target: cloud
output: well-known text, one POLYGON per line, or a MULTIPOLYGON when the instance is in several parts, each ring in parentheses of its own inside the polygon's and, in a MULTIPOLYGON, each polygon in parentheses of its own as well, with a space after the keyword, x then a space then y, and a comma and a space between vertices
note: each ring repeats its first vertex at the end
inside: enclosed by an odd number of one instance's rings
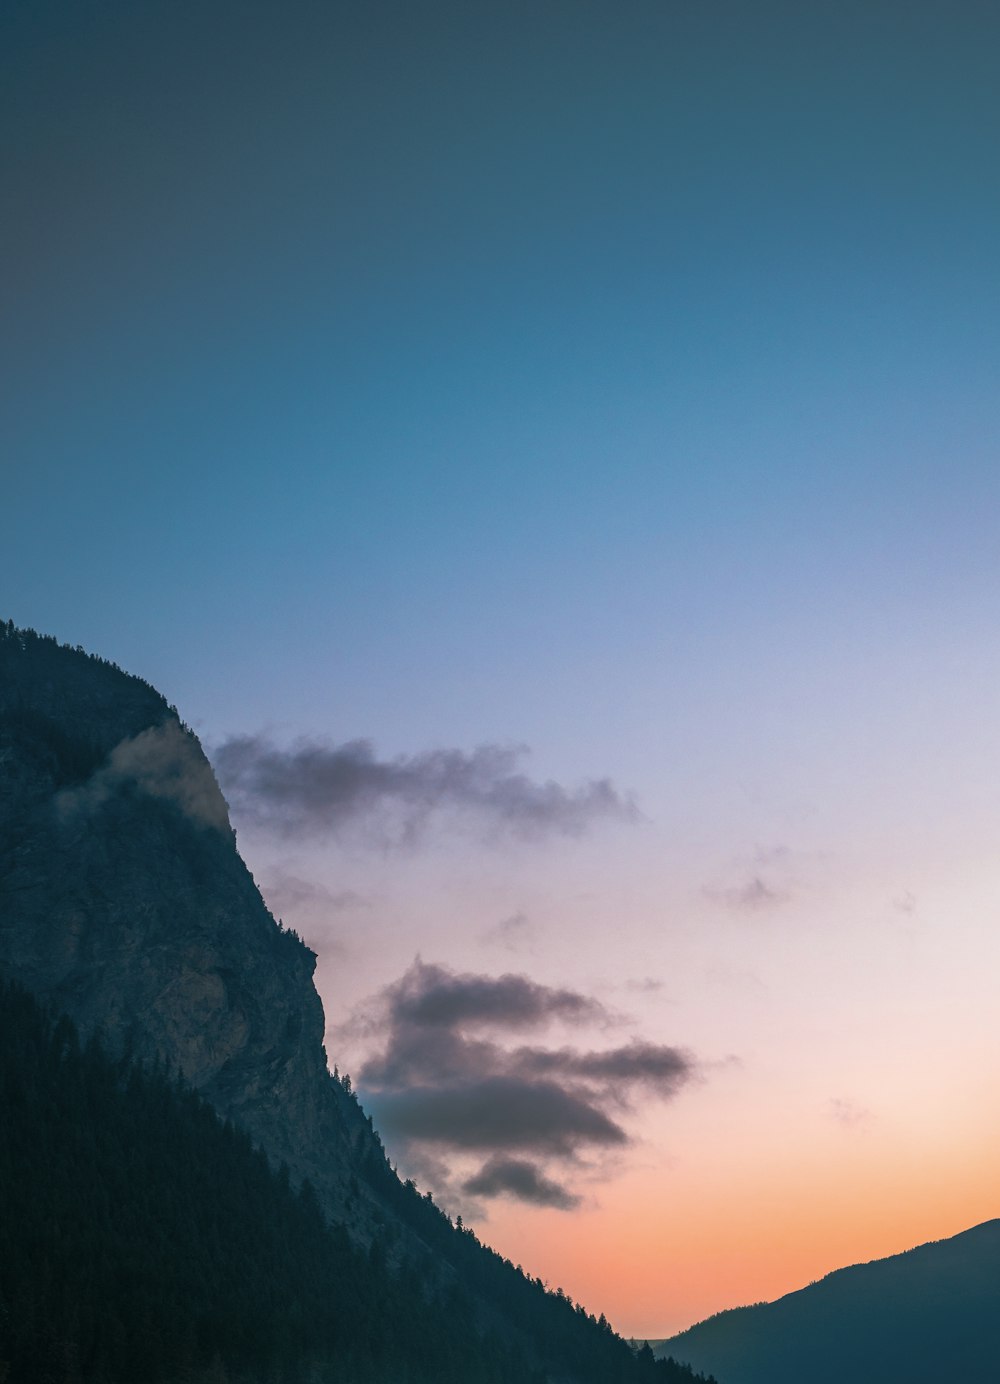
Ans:
POLYGON ((716 889, 706 888, 705 892, 708 897, 722 902, 734 910, 743 911, 753 911, 766 909, 785 903, 789 896, 786 892, 775 888, 767 883, 758 875, 755 875, 743 885, 724 889, 716 889))
POLYGON ((517 1150, 569 1157, 581 1146, 620 1146, 628 1142, 625 1131, 583 1094, 575 1094, 555 1081, 508 1076, 486 1076, 478 1080, 385 1093, 378 1101, 379 1125, 388 1139, 396 1136, 462 1150, 517 1150))
POLYGON ((754 853, 753 859, 756 864, 762 866, 770 866, 786 864, 791 860, 793 853, 789 846, 782 844, 758 847, 754 853))
POLYGON ((264 735, 230 737, 214 751, 215 766, 235 808, 241 817, 284 833, 335 834, 358 824, 375 829, 387 843, 413 841, 434 814, 450 810, 473 815, 487 827, 525 837, 549 834, 579 835, 598 819, 636 820, 639 814, 631 799, 620 794, 608 778, 592 780, 572 791, 553 781, 535 782, 517 769, 526 748, 483 745, 470 752, 445 748, 381 761, 367 739, 336 745, 302 739, 289 748, 280 748, 264 735))
POLYGON ((828 1104, 828 1109, 831 1116, 843 1128, 850 1131, 858 1131, 867 1128, 871 1123, 874 1117, 870 1109, 849 1098, 831 1098, 828 1104))
POLYGON ((498 978, 474 974, 457 974, 442 966, 417 961, 398 983, 386 992, 395 1022, 446 1028, 465 1026, 517 1029, 536 1027, 554 1019, 575 1022, 606 1019, 608 1013, 599 1002, 569 989, 554 988, 532 982, 527 976, 508 973, 498 978))
POLYGON ((314 908, 337 912, 370 907, 369 901, 363 896, 352 890, 331 890, 325 885, 308 880, 282 870, 272 870, 261 890, 275 915, 286 910, 293 911, 303 908, 314 908))
POLYGON ((502 920, 483 932, 482 939, 486 944, 499 945, 511 952, 529 944, 535 930, 529 918, 521 911, 502 920))
POLYGON ((567 1048, 552 1050, 524 1047, 514 1050, 513 1057, 523 1071, 538 1075, 557 1074, 564 1077, 573 1077, 606 1085, 609 1092, 622 1091, 629 1098, 636 1087, 643 1087, 663 1098, 671 1097, 691 1075, 691 1060, 688 1054, 680 1049, 635 1040, 627 1045, 609 1050, 582 1052, 567 1048))
POLYGON ((597 1000, 566 988, 545 986, 523 975, 489 976, 456 972, 417 960, 398 982, 384 988, 367 1010, 366 1031, 381 1038, 381 1047, 363 1064, 357 1085, 388 1140, 407 1150, 432 1150, 438 1160, 489 1154, 480 1172, 461 1183, 462 1190, 481 1196, 513 1196, 537 1204, 569 1205, 572 1194, 549 1179, 542 1164, 554 1160, 573 1167, 586 1155, 623 1149, 631 1140, 623 1121, 639 1096, 671 1100, 696 1071, 694 1058, 681 1048, 638 1040, 607 1048, 511 1042, 511 1038, 551 1027, 609 1030, 619 1021, 597 1000))
POLYGON ((767 993, 769 988, 761 978, 753 970, 725 961, 718 961, 704 968, 703 975, 711 985, 721 985, 731 988, 767 993))
POLYGON ((195 737, 173 719, 119 742, 111 752, 106 762, 80 787, 60 792, 57 796, 57 808, 63 816, 93 812, 125 785, 134 785, 147 794, 173 802, 193 821, 227 833, 231 830, 227 806, 214 774, 195 737))
POLYGON ((530 1204, 569 1210, 579 1205, 580 1198, 555 1181, 545 1176, 539 1167, 530 1161, 518 1159, 492 1158, 478 1172, 463 1183, 463 1190, 468 1193, 493 1198, 507 1195, 530 1204))

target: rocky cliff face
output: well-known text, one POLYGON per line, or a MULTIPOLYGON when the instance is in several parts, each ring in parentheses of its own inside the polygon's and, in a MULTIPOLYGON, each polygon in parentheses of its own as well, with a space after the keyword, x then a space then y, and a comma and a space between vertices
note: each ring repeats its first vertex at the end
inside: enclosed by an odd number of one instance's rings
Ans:
POLYGON ((114 1049, 169 1061, 224 1114, 242 1125, 297 1178, 310 1177, 330 1212, 350 1222, 362 1239, 379 1213, 352 1175, 366 1157, 382 1156, 364 1118, 327 1071, 322 1006, 312 982, 315 954, 273 920, 237 851, 224 800, 198 741, 154 688, 97 658, 0 624, 0 969, 73 1018, 85 1033, 99 1028, 114 1049))
POLYGON ((111 1050, 170 1063, 224 1115, 240 1125, 298 1180, 309 1177, 326 1211, 359 1242, 400 1270, 398 1287, 419 1303, 428 1292, 451 1320, 486 1326, 550 1380, 570 1384, 664 1380, 692 1384, 690 1373, 637 1358, 606 1324, 517 1270, 396 1176, 359 1104, 327 1070, 322 1005, 312 982, 315 955, 273 920, 236 849, 225 803, 198 741, 154 688, 96 657, 0 622, 0 976, 15 980, 75 1022, 85 1035, 100 1030, 111 1050))

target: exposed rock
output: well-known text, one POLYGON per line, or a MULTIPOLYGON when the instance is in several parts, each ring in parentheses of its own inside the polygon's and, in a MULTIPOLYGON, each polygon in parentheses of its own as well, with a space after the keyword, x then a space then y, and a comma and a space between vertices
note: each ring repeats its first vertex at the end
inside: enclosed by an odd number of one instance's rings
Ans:
POLYGON ((226 1116, 240 1123, 297 1179, 311 1179, 328 1209, 366 1239, 374 1203, 351 1185, 352 1173, 365 1156, 383 1156, 364 1118, 327 1070, 322 1004, 312 982, 316 955, 272 918, 238 852, 223 796, 196 738, 153 688, 103 661, 10 626, 0 626, 0 968, 75 1020, 85 1034, 99 1028, 114 1049, 170 1062, 226 1116))
MULTIPOLYGON (((274 921, 239 855, 222 795, 197 740, 155 689, 102 660, 0 622, 0 971, 72 1018, 85 1035, 99 1030, 112 1051, 171 1064, 225 1116, 240 1124, 296 1181, 309 1178, 329 1216, 343 1223, 354 1238, 401 1270, 400 1281, 461 1313, 466 1292, 477 1319, 525 1354, 555 1384, 606 1384, 651 1378, 648 1366, 606 1324, 519 1271, 397 1177, 357 1099, 327 1069, 322 1005, 312 981, 316 955, 274 921)), ((663 1365, 656 1377, 692 1384, 690 1373, 663 1365)))

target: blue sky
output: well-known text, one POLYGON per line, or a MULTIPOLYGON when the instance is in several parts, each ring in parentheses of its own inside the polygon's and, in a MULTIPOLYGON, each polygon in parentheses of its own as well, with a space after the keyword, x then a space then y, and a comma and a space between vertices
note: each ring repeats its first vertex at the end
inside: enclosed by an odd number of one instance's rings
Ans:
MULTIPOLYGON (((898 1154, 909 1051, 932 1038, 918 1018, 953 981, 956 1013, 976 1010, 960 983, 964 958, 983 955, 997 906, 988 865, 995 815, 1000 390, 997 14, 989 4, 555 3, 539 5, 55 4, 8 5, 0 50, 4 218, 1 613, 115 659, 158 685, 214 748, 236 733, 341 742, 369 736, 382 756, 526 743, 525 773, 569 787, 606 775, 640 805, 641 822, 597 824, 583 840, 496 845, 444 826, 403 855, 328 834, 294 848, 236 820, 257 877, 316 884, 295 923, 337 962, 319 973, 333 1021, 403 974, 417 952, 480 974, 515 965, 548 984, 609 985, 654 1038, 689 1034, 709 1062, 744 1061, 679 1101, 641 1137, 668 1212, 718 1200, 721 1186, 759 1197, 718 1155, 716 1185, 671 1169, 712 1165, 734 1125, 779 1128, 809 1082, 784 1072, 779 1054, 806 1021, 835 935, 855 962, 826 1004, 828 1029, 871 1006, 871 974, 883 990, 888 1048, 884 1124, 864 1086, 863 1043, 838 1076, 821 1035, 794 1040, 817 1057, 815 1108, 870 1110, 875 1132, 851 1169, 869 1219, 841 1238, 794 1207, 802 1240, 763 1280, 729 1271, 743 1251, 692 1218, 689 1247, 715 1246, 698 1271, 575 1288, 608 1298, 623 1328, 659 1333, 695 1314, 793 1286, 847 1258, 902 1248, 982 1208, 981 1178, 963 1206, 872 1218, 873 1188, 898 1154), (680 993, 661 1005, 633 983, 675 975, 680 993)), ((637 1171, 605 1186, 593 1169, 595 1191, 572 1222, 588 1247, 564 1252, 568 1275, 630 1220, 612 1184, 648 1207, 651 1191, 637 1171)), ((522 1256, 569 1243, 566 1213, 494 1207, 490 1224, 522 1256)), ((974 1092, 954 1121, 951 1175, 968 1153, 974 1092)), ((983 1035, 961 1019, 953 1059, 969 1062, 983 1035)), ((761 1187, 782 1159, 761 1134, 761 1187)))
POLYGON ((428 604, 458 642, 510 643, 529 604, 547 633, 579 612, 628 636, 650 621, 644 590, 691 622, 718 620, 731 589, 765 612, 841 588, 838 604, 905 604, 932 568, 914 550, 929 542, 971 567, 985 560, 994 473, 998 191, 989 171, 997 132, 988 17, 981 6, 841 6, 826 16, 791 7, 659 5, 530 7, 494 15, 479 7, 291 7, 40 7, 9 14, 5 83, 13 217, 8 256, 8 450, 24 540, 8 546, 6 582, 52 592, 72 577, 81 619, 117 636, 155 603, 163 631, 211 640, 221 620, 273 630, 324 627, 355 649, 377 619, 404 633, 428 604))

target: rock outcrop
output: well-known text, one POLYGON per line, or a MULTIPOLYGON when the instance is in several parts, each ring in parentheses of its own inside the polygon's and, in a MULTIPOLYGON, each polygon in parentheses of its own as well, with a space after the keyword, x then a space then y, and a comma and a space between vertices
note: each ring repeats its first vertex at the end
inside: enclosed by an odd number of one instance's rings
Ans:
POLYGON ((397 1289, 460 1322, 467 1303, 477 1330, 486 1328, 546 1378, 564 1384, 692 1383, 691 1372, 636 1355, 606 1324, 496 1254, 396 1175, 355 1096, 327 1070, 322 1004, 312 982, 315 956, 296 935, 274 922, 237 850, 225 803, 197 739, 155 689, 106 661, 0 622, 0 976, 15 981, 74 1021, 84 1036, 99 1031, 110 1052, 171 1065, 226 1118, 241 1126, 296 1183, 308 1178, 329 1218, 339 1221, 373 1266, 387 1263, 397 1289))
POLYGON ((364 1159, 383 1155, 360 1110, 327 1071, 322 1004, 311 980, 316 957, 297 937, 274 922, 237 850, 224 799, 197 739, 155 689, 101 660, 12 626, 0 626, 0 969, 73 1019, 85 1034, 100 1028, 111 1049, 169 1062, 225 1116, 244 1126, 277 1162, 287 1162, 294 1179, 310 1178, 328 1210, 365 1238, 377 1209, 352 1174, 364 1159))

